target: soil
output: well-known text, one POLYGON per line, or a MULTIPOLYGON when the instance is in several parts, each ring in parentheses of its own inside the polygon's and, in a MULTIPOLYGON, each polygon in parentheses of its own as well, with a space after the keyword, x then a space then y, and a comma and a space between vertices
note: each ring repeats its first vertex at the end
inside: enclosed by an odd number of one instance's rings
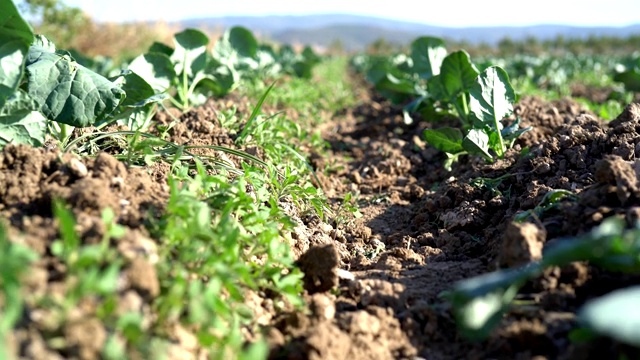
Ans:
MULTIPOLYGON (((617 119, 607 124, 570 99, 549 102, 533 97, 522 97, 514 112, 530 130, 519 139, 504 158, 490 164, 477 157, 462 157, 449 172, 441 167, 446 156, 421 141, 423 130, 432 125, 422 120, 406 126, 401 110, 365 91, 358 105, 335 114, 320 129, 329 146, 324 153, 311 153, 308 160, 316 172, 320 185, 337 210, 348 192, 356 195, 362 218, 339 222, 299 216, 294 209, 288 210, 298 226, 289 241, 304 275, 308 312, 270 312, 255 304, 256 313, 261 315, 273 359, 574 359, 611 358, 624 351, 637 357, 638 353, 605 338, 582 345, 569 342, 568 334, 576 327, 575 312, 588 299, 631 284, 640 284, 640 276, 620 276, 578 262, 565 268, 553 268, 524 287, 519 297, 536 301, 532 308, 507 315, 488 341, 467 342, 457 332, 451 309, 439 295, 458 280, 539 259, 545 245, 560 237, 586 233, 607 217, 617 215, 636 222, 640 211, 640 104, 630 104, 617 119), (577 195, 523 224, 514 223, 514 216, 535 208, 550 190, 565 189, 577 195)), ((25 244, 40 254, 40 260, 24 280, 30 292, 63 297, 67 268, 51 254, 51 245, 60 233, 51 209, 55 198, 63 201, 78 219, 77 230, 83 243, 98 244, 107 230, 100 220, 102 210, 110 206, 127 234, 109 244, 128 259, 118 291, 117 311, 137 310, 145 314, 160 290, 155 269, 156 239, 152 239, 144 226, 161 215, 168 195, 166 180, 168 166, 128 167, 105 152, 92 159, 24 146, 7 146, 0 154, 0 215, 8 221, 11 240, 25 244)), ((20 359, 97 358, 109 331, 98 319, 93 302, 74 309, 68 319, 61 323, 46 307, 29 303, 22 319, 8 341, 20 359), (50 339, 65 338, 64 345, 52 348, 50 339)), ((171 140, 180 144, 233 146, 233 136, 219 126, 214 109, 242 99, 232 98, 213 101, 185 114, 174 113, 181 121, 169 131, 171 140)), ((192 333, 178 326, 168 334, 175 339, 171 358, 195 358, 203 355, 192 333)), ((161 113, 156 120, 167 126, 173 117, 161 113)), ((206 149, 201 155, 221 155, 206 149)))

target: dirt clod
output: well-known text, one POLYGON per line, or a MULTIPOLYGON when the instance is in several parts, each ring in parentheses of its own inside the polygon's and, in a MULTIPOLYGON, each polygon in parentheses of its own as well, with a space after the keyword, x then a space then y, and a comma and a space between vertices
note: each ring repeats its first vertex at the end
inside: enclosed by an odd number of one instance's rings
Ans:
POLYGON ((86 360, 96 359, 102 350, 107 339, 107 333, 102 323, 96 318, 91 318, 87 319, 81 319, 70 323, 65 326, 64 332, 66 344, 71 356, 86 360))
POLYGON ((303 281, 305 289, 311 294, 328 291, 338 285, 338 277, 337 268, 339 264, 339 256, 335 247, 331 244, 312 247, 298 259, 298 264, 304 275, 303 281))
POLYGON ((546 236, 545 232, 532 223, 510 223, 505 230, 504 238, 498 260, 500 267, 516 267, 534 261, 542 259, 542 251, 546 236))

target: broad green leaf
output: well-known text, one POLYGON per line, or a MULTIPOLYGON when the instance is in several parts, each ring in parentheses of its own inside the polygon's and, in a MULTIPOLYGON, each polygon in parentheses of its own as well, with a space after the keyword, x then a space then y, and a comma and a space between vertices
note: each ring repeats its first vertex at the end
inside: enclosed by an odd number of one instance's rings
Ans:
POLYGON ((640 69, 636 68, 616 73, 613 77, 613 81, 624 83, 626 91, 640 91, 640 69))
POLYGON ((401 73, 394 73, 388 72, 375 85, 375 89, 383 96, 389 99, 395 104, 399 104, 405 101, 412 96, 419 96, 421 95, 420 91, 416 88, 416 83, 407 77, 403 77, 401 73))
POLYGON ((18 112, 26 110, 33 111, 37 111, 39 107, 36 101, 32 98, 22 89, 18 89, 8 100, 4 107, 0 108, 0 116, 9 115, 15 112, 18 112))
POLYGON ((640 311, 638 311, 638 304, 640 304, 640 286, 632 287, 615 291, 601 297, 588 301, 580 310, 578 314, 579 320, 585 325, 597 333, 604 335, 626 344, 638 347, 640 347, 640 311))
POLYGON ((392 74, 388 74, 385 78, 376 84, 376 89, 381 90, 389 90, 402 93, 409 94, 416 94, 414 83, 409 80, 409 79, 397 77, 392 74))
POLYGON ((0 4, 0 43, 16 40, 20 40, 29 45, 34 41, 34 34, 30 25, 21 17, 13 1, 2 1, 0 4))
POLYGON ((125 91, 126 97, 121 104, 123 106, 132 106, 137 103, 149 98, 155 95, 154 89, 152 87, 146 80, 134 72, 130 72, 124 76, 124 81, 121 88, 125 91))
POLYGON ((233 27, 225 32, 221 38, 215 44, 212 51, 212 55, 215 60, 235 71, 253 71, 259 69, 259 65, 257 61, 257 55, 259 47, 257 41, 253 35, 248 29, 241 27, 233 27))
POLYGON ((305 61, 317 64, 317 63, 321 62, 321 57, 315 53, 311 47, 307 45, 308 46, 305 46, 301 54, 305 61))
POLYGON ((34 41, 31 45, 34 46, 38 46, 44 49, 45 51, 54 53, 58 50, 57 49, 54 43, 43 35, 38 34, 37 36, 36 34, 34 41))
MULTIPOLYGON (((624 221, 616 217, 606 218, 598 227, 577 239, 573 238, 561 239, 544 251, 543 262, 546 266, 558 265, 562 266, 574 261, 588 261, 592 264, 613 271, 635 273, 640 272, 640 229, 624 230, 625 226, 624 221)), ((547 202, 566 194, 564 190, 555 190, 549 197, 547 202)))
POLYGON ((162 53, 148 53, 137 57, 131 62, 128 68, 146 81, 153 89, 156 93, 164 92, 171 87, 172 82, 176 77, 176 73, 169 57, 162 53))
POLYGON ((0 44, 0 108, 4 105, 8 97, 14 93, 18 87, 23 76, 24 70, 24 62, 29 46, 28 44, 21 40, 13 40, 11 41, 0 44))
POLYGON ((223 38, 223 41, 228 43, 233 51, 237 52, 238 55, 242 57, 254 58, 256 56, 258 49, 258 43, 251 31, 243 27, 237 26, 232 28, 226 32, 223 38))
POLYGON ((226 66, 222 65, 209 70, 198 82, 196 88, 196 92, 202 94, 207 97, 211 96, 215 96, 217 97, 226 95, 232 90, 237 83, 237 80, 232 71, 226 66))
POLYGON ((173 54, 174 50, 173 48, 165 44, 158 42, 153 42, 153 43, 148 50, 147 53, 160 53, 168 56, 169 57, 173 54))
POLYGON ((520 128, 521 119, 519 117, 509 126, 505 127, 500 131, 505 140, 513 142, 521 135, 526 132, 531 130, 532 128, 531 126, 524 128, 520 128))
POLYGON ((442 94, 444 98, 443 100, 454 101, 457 96, 471 88, 474 84, 479 73, 475 66, 471 62, 469 55, 465 51, 461 50, 450 54, 445 58, 440 69, 440 74, 431 79, 428 84, 429 90, 433 92, 434 96, 442 94))
POLYGON ((487 160, 492 160, 493 158, 489 152, 489 135, 484 131, 480 129, 471 129, 468 133, 464 138, 462 142, 462 146, 465 150, 471 154, 476 154, 484 156, 487 160))
POLYGON ((51 120, 78 127, 85 127, 108 117, 118 106, 125 96, 125 92, 109 80, 83 67, 68 57, 49 52, 38 46, 32 46, 29 50, 26 61, 26 70, 28 77, 28 93, 38 104, 43 115, 51 120))
POLYGON ((450 154, 455 154, 465 151, 462 146, 463 136, 461 131, 457 128, 445 127, 444 128, 434 129, 425 129, 423 135, 427 142, 437 149, 450 154))
POLYGON ((103 76, 108 77, 113 76, 112 74, 116 73, 122 70, 118 67, 115 63, 112 58, 105 56, 99 56, 89 57, 84 55, 76 50, 72 49, 67 51, 75 61, 86 68, 99 74, 103 76))
POLYGON ((4 1, 0 3, 0 108, 2 107, 9 96, 11 96, 18 87, 24 74, 24 61, 30 45, 34 39, 33 30, 29 25, 20 15, 13 1, 4 1))
POLYGON ((495 66, 491 66, 481 73, 477 78, 475 83, 469 89, 470 101, 469 105, 471 113, 483 124, 491 127, 495 130, 499 131, 498 122, 504 118, 512 114, 515 100, 515 92, 510 83, 508 75, 502 68, 495 66))
MULTIPOLYGON (((616 217, 610 217, 588 233, 580 236, 557 239, 549 249, 545 249, 542 260, 519 268, 503 270, 460 281, 448 292, 444 295, 453 306, 459 328, 466 337, 477 339, 486 338, 493 327, 498 323, 518 289, 525 281, 539 275, 544 268, 551 266, 564 266, 576 261, 587 261, 591 264, 611 270, 637 273, 640 269, 640 229, 625 230, 625 221, 616 217)), ((609 321, 607 317, 613 316, 611 312, 616 307, 606 303, 596 304, 595 307, 581 313, 580 318, 595 330, 622 341, 630 340, 625 323, 617 334, 611 330, 611 325, 619 322, 620 318, 616 316, 609 321)), ((633 301, 621 295, 611 301, 619 307, 620 312, 628 315, 630 311, 624 311, 627 305, 636 306, 639 301, 638 294, 634 290, 633 301)), ((562 191, 550 195, 550 199, 562 196, 562 191)), ((629 321, 638 325, 638 319, 634 317, 629 321)))
POLYGON ((20 144, 28 144, 35 147, 42 146, 45 140, 47 125, 47 121, 41 113, 37 111, 37 103, 21 90, 18 90, 7 102, 0 112, 0 148, 9 143, 20 144))
POLYGON ((203 68, 202 57, 206 52, 206 46, 208 45, 209 41, 208 37, 201 31, 194 29, 187 29, 173 36, 176 47, 170 59, 174 64, 175 74, 182 74, 184 70, 188 76, 192 77, 203 68))
POLYGON ((0 148, 10 143, 15 144, 27 144, 37 148, 44 144, 46 133, 46 120, 40 112, 36 111, 25 111, 23 112, 18 112, 5 116, 0 116, 0 148))
POLYGON ((447 54, 444 41, 441 39, 433 37, 420 37, 413 41, 411 45, 411 57, 413 61, 413 69, 422 79, 429 79, 433 76, 438 75, 441 71, 441 65, 447 54))
POLYGON ((453 306, 457 324, 462 334, 469 339, 482 339, 487 337, 492 329, 498 324, 521 286, 529 279, 539 274, 543 270, 539 263, 532 263, 523 267, 498 271, 463 280, 455 284, 453 290, 444 295, 453 306))
POLYGON ((444 86, 444 83, 441 78, 441 73, 430 78, 427 84, 427 88, 430 95, 434 101, 448 101, 448 97, 447 92, 444 86))

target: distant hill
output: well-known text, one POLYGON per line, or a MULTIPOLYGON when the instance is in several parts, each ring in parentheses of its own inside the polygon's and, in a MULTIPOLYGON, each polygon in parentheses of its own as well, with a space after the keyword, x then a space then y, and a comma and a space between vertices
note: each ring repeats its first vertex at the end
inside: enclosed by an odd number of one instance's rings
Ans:
POLYGON ((458 41, 465 41, 476 44, 483 42, 492 45, 507 37, 513 40, 521 40, 532 36, 542 40, 556 37, 560 35, 566 38, 586 38, 590 36, 605 36, 626 37, 630 35, 640 35, 640 24, 623 27, 582 27, 558 25, 542 25, 518 27, 474 27, 464 28, 442 27, 374 17, 342 14, 324 14, 320 15, 286 16, 266 16, 262 17, 240 16, 193 19, 179 23, 185 27, 205 27, 213 29, 224 29, 235 25, 245 26, 261 36, 283 43, 297 43, 327 46, 339 40, 347 50, 359 50, 376 40, 382 38, 392 43, 406 44, 418 36, 426 35, 435 36, 458 41))

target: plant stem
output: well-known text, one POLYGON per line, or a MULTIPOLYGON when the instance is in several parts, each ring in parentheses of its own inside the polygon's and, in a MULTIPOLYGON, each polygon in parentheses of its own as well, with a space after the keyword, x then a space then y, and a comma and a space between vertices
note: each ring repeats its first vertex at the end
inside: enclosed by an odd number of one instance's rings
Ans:
POLYGON ((500 121, 494 113, 494 123, 495 131, 497 132, 499 141, 499 148, 496 152, 499 158, 502 158, 505 152, 505 145, 501 134, 500 125, 500 121))
POLYGON ((468 96, 466 92, 463 92, 462 95, 463 115, 464 122, 468 124, 469 122, 469 109, 467 96, 468 96))

